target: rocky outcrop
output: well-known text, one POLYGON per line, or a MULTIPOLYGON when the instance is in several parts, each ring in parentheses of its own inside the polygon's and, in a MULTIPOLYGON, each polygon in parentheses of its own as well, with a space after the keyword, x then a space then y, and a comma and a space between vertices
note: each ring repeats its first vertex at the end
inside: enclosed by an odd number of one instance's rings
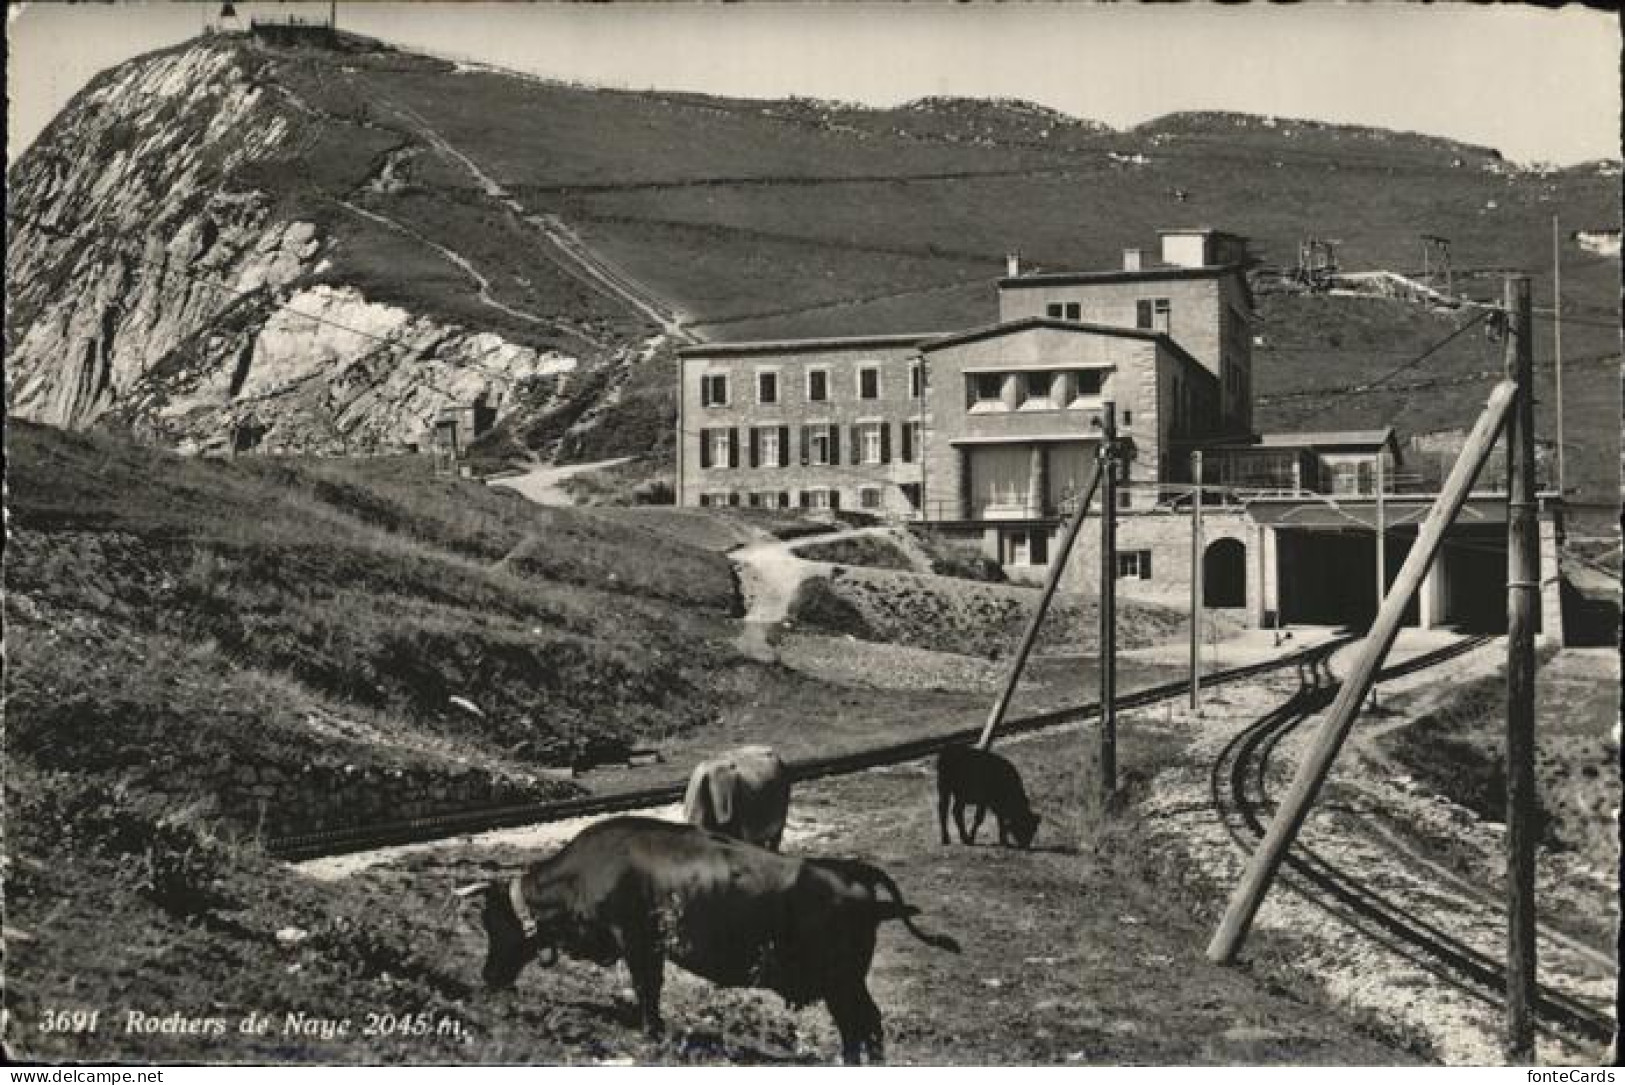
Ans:
MULTIPOLYGON (((116 420, 184 451, 226 450, 243 431, 264 451, 365 452, 420 445, 442 410, 483 401, 501 416, 531 391, 546 397, 550 379, 577 367, 577 357, 515 343, 489 331, 368 299, 360 288, 327 275, 341 240, 298 212, 285 191, 306 168, 306 150, 332 121, 278 79, 272 56, 241 40, 205 39, 135 60, 99 76, 47 130, 8 174, 7 329, 8 409, 17 416, 75 428, 116 420)), ((409 144, 391 152, 376 183, 398 188, 397 166, 415 153, 409 144)))

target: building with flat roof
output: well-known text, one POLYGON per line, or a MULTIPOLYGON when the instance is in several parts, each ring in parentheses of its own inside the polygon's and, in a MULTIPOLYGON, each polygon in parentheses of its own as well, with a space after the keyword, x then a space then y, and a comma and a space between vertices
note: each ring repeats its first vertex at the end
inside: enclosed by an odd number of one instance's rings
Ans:
MULTIPOLYGON (((1202 563, 1205 606, 1235 609, 1255 624, 1368 622, 1384 585, 1398 572, 1432 497, 1417 493, 1392 426, 1358 431, 1256 432, 1252 412, 1252 299, 1245 238, 1202 228, 1160 231, 1158 251, 1126 249, 1120 269, 1058 272, 1024 268, 1014 255, 997 284, 998 322, 945 332, 698 345, 680 351, 677 503, 853 511, 921 523, 998 561, 1012 579, 1042 579, 1097 460, 1104 407, 1110 402, 1128 453, 1119 490, 1116 571, 1120 594, 1188 606, 1194 560, 1202 563), (1191 506, 1198 480, 1205 503, 1200 557, 1193 556, 1191 506)), ((1484 603, 1505 593, 1504 516, 1491 515, 1492 499, 1475 499, 1455 529, 1410 618, 1423 625, 1455 623, 1492 631, 1504 626, 1504 609, 1484 603)), ((1549 635, 1560 636, 1555 535, 1561 502, 1543 504, 1544 618, 1549 635)), ((1085 531, 1066 573, 1071 590, 1092 592, 1098 572, 1097 540, 1085 531)))

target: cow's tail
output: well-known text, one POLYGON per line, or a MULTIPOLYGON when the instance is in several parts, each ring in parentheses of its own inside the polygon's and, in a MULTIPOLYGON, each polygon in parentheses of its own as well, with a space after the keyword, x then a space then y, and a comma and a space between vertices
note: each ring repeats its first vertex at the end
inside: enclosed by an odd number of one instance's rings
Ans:
POLYGON ((704 769, 702 765, 692 772, 684 798, 683 817, 686 822, 704 828, 713 828, 713 820, 708 809, 708 789, 704 769))
POLYGON ((892 878, 879 868, 866 863, 854 861, 853 873, 866 883, 881 908, 881 919, 898 919, 913 936, 928 945, 955 953, 960 952, 961 947, 955 939, 947 935, 934 935, 923 931, 914 924, 912 916, 920 914, 920 910, 906 903, 900 889, 892 878), (892 899, 888 901, 881 901, 876 887, 885 887, 892 899))

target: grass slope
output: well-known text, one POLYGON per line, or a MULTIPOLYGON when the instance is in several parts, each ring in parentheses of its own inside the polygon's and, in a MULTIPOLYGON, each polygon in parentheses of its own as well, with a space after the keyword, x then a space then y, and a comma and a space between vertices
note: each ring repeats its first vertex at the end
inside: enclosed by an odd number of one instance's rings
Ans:
MULTIPOLYGON (((529 210, 562 215, 598 251, 680 305, 703 337, 722 339, 899 331, 969 326, 991 318, 1002 253, 1019 249, 1032 264, 1054 268, 1115 266, 1121 248, 1146 244, 1156 228, 1200 221, 1247 234, 1266 263, 1290 264, 1303 236, 1338 237, 1344 267, 1418 270, 1422 232, 1449 236, 1462 290, 1487 299, 1500 290, 1489 270, 1520 266, 1532 272, 1537 306, 1550 304, 1550 218, 1556 213, 1568 230, 1617 224, 1618 179, 1591 166, 1555 171, 1519 170, 1488 150, 1415 134, 1227 114, 1179 114, 1122 133, 1017 104, 935 100, 889 110, 583 89, 486 73, 449 74, 426 61, 358 69, 354 90, 412 111, 504 185, 529 210)), ((1353 299, 1279 298, 1263 306, 1257 366, 1261 426, 1308 425, 1303 393, 1379 375, 1450 333, 1451 323, 1397 305, 1353 299)), ((1597 404, 1617 404, 1617 262, 1564 246, 1565 330, 1571 462, 1588 497, 1609 497, 1617 487, 1617 425, 1597 404)), ((1468 339, 1396 391, 1328 396, 1313 405, 1315 427, 1340 428, 1390 419, 1410 431, 1469 423, 1488 381, 1479 344, 1468 339)), ((635 402, 624 433, 619 409, 607 411, 591 456, 647 450, 648 404, 635 402)), ((1551 359, 1550 321, 1537 320, 1536 360, 1551 359)))
POLYGON ((725 640, 737 601, 727 559, 671 540, 657 530, 539 506, 477 484, 433 478, 416 459, 345 462, 209 461, 167 456, 102 435, 73 435, 18 422, 8 428, 10 544, 6 555, 10 750, 47 767, 89 766, 109 774, 132 773, 178 800, 209 799, 207 780, 186 770, 195 759, 275 764, 292 771, 307 760, 377 762, 379 748, 415 765, 470 759, 521 773, 567 762, 577 744, 608 751, 698 724, 718 707, 710 676, 739 662, 725 640), (311 720, 341 719, 360 739, 337 737, 311 720), (454 705, 453 696, 474 702, 478 715, 454 705))

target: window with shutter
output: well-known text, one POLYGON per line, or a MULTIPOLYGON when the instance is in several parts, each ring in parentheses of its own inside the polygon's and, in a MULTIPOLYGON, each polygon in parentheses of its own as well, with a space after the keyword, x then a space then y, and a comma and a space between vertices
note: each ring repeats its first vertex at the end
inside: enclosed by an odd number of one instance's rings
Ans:
POLYGON ((779 457, 778 466, 783 467, 790 466, 790 428, 786 426, 780 426, 778 431, 779 447, 779 457))
POLYGON ((864 461, 863 452, 862 427, 858 425, 851 426, 850 461, 851 465, 859 465, 864 461))
POLYGON ((884 464, 889 464, 891 459, 890 444, 890 435, 891 427, 890 423, 883 422, 878 425, 879 431, 879 463, 884 464))
POLYGON ((728 467, 736 469, 739 465, 739 441, 737 428, 730 427, 727 431, 728 443, 728 467))
POLYGON ((840 429, 838 425, 830 424, 827 430, 829 446, 827 463, 834 465, 840 463, 840 429))
POLYGON ((866 367, 859 370, 859 397, 866 400, 879 398, 880 373, 878 368, 866 367))
POLYGON ((760 435, 758 430, 753 427, 749 431, 749 453, 748 464, 750 468, 755 469, 760 465, 760 435))
POLYGON ((700 469, 708 469, 712 466, 713 456, 711 430, 701 428, 700 433, 700 469))

